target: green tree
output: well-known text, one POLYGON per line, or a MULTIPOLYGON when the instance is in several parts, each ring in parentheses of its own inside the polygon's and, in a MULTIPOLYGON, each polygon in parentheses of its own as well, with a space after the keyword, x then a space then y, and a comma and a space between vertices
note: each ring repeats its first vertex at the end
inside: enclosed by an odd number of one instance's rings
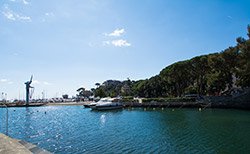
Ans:
POLYGON ((79 87, 81 88, 77 89, 78 94, 79 92, 79 96, 83 96, 83 94, 85 90, 85 88, 84 87, 79 87))
MULTIPOLYGON (((238 46, 240 57, 239 66, 237 74, 238 79, 239 77, 239 82, 238 82, 240 86, 245 87, 249 87, 250 85, 250 39, 246 40, 242 38, 237 38, 238 46)), ((250 29, 248 25, 248 36, 250 33, 250 29)))
POLYGON ((98 88, 100 85, 100 83, 95 83, 95 86, 98 88))
POLYGON ((95 97, 99 97, 98 96, 102 98, 107 96, 103 88, 104 87, 100 87, 96 89, 95 92, 95 97))
POLYGON ((191 60, 191 72, 194 76, 195 81, 197 89, 197 93, 200 95, 202 95, 206 94, 207 82, 207 74, 209 73, 210 69, 210 67, 208 63, 208 56, 198 56, 200 57, 196 57, 192 59, 191 60))
POLYGON ((185 93, 185 89, 192 83, 193 79, 193 77, 191 73, 190 74, 191 69, 190 65, 190 61, 182 61, 174 64, 163 70, 160 74, 164 80, 166 81, 161 83, 166 83, 165 87, 166 86, 168 86, 164 89, 168 89, 170 91, 170 95, 177 96, 181 96, 185 93))

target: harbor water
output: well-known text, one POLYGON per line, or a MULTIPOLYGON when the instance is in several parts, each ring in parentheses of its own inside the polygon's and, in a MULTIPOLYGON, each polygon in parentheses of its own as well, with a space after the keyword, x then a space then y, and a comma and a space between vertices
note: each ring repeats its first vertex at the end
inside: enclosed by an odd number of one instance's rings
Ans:
MULTIPOLYGON (((112 111, 101 111, 103 112, 92 111, 81 106, 47 106, 43 107, 9 108, 8 131, 8 135, 12 137, 30 142, 53 153, 63 154, 68 153, 156 153, 250 153, 250 111, 224 109, 208 109, 199 111, 198 109, 166 109, 158 108, 154 109, 134 108, 112 111)), ((0 133, 6 133, 6 108, 0 108, 0 133)))

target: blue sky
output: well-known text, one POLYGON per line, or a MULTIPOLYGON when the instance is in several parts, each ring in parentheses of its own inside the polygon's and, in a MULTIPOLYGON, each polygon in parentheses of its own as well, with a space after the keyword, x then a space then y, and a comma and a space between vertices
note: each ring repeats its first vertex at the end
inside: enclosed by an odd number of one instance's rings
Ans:
POLYGON ((177 61, 188 59, 199 55, 221 51, 227 47, 236 45, 235 39, 240 36, 246 37, 246 28, 250 21, 250 0, 187 0, 143 0, 137 1, 131 0, 29 0, 0 0, 0 71, 0 92, 7 93, 7 98, 24 98, 24 82, 28 80, 33 73, 35 81, 31 84, 35 87, 34 98, 42 97, 41 92, 45 92, 47 97, 55 97, 63 94, 76 95, 76 89, 82 86, 88 89, 92 88, 96 82, 101 83, 108 79, 124 80, 128 77, 135 80, 148 78, 157 74, 165 67, 177 61))

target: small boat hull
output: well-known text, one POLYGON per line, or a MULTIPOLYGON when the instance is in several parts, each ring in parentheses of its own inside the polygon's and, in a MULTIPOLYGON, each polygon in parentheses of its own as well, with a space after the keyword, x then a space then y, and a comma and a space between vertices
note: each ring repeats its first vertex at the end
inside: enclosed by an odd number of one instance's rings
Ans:
POLYGON ((85 109, 86 108, 90 108, 95 107, 97 103, 95 102, 88 104, 84 104, 85 109))
POLYGON ((86 107, 84 108, 90 108, 90 105, 86 104, 82 106, 86 107))
POLYGON ((96 105, 93 105, 89 107, 93 110, 96 109, 96 105))
POLYGON ((105 110, 112 110, 121 109, 124 107, 122 106, 95 106, 95 108, 92 108, 92 109, 100 111, 105 110))

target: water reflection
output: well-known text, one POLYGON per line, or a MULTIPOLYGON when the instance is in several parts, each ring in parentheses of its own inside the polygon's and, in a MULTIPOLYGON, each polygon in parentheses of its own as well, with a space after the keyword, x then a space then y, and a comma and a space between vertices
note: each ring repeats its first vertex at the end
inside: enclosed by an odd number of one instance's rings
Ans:
POLYGON ((100 126, 103 127, 105 126, 106 120, 106 114, 102 114, 100 117, 100 126))
POLYGON ((24 133, 26 138, 30 138, 32 135, 29 133, 32 132, 33 127, 31 125, 31 118, 32 114, 31 116, 32 113, 28 107, 26 107, 25 110, 25 115, 24 119, 21 120, 24 120, 24 132, 22 133, 24 133))
POLYGON ((7 110, 4 108, 0 108, 0 131, 1 133, 5 133, 6 131, 6 114, 7 110))

